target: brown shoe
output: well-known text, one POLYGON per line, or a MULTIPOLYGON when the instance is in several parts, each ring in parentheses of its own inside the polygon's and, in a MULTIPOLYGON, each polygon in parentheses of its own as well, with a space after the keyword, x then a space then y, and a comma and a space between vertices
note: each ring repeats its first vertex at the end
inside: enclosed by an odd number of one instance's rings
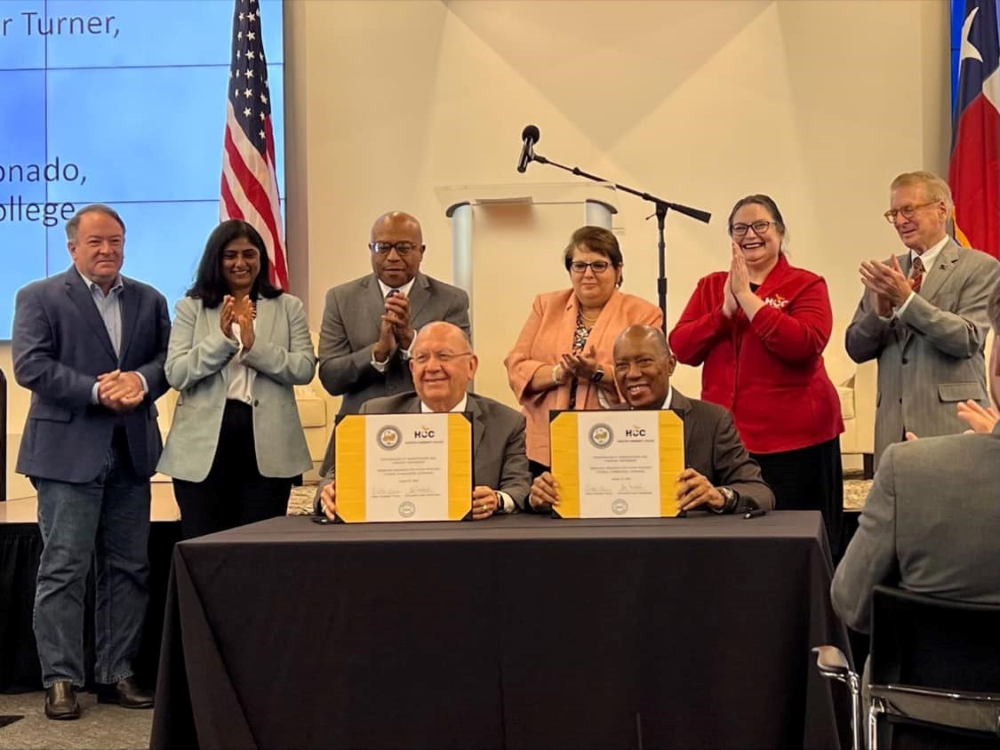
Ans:
POLYGON ((154 694, 141 689, 133 677, 128 677, 121 680, 113 686, 100 686, 98 693, 98 703, 116 703, 126 708, 137 709, 153 708, 154 702, 154 694))
POLYGON ((80 717, 80 709, 75 689, 69 680, 59 680, 46 690, 45 710, 46 717, 53 720, 74 720, 80 717))

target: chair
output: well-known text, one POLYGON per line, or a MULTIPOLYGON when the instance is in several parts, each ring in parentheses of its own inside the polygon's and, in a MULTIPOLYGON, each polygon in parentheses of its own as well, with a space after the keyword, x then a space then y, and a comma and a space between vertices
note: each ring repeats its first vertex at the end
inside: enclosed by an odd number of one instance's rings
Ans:
POLYGON ((864 478, 871 479, 874 473, 874 447, 878 368, 876 359, 856 365, 856 371, 848 378, 836 386, 840 401, 845 430, 840 439, 841 455, 862 455, 864 463, 864 478))
POLYGON ((855 750, 865 747, 863 736, 867 735, 867 748, 1000 748, 1000 605, 971 604, 936 598, 879 586, 873 592, 871 650, 866 689, 868 702, 866 727, 862 727, 862 684, 839 649, 824 645, 813 649, 821 675, 847 683, 854 703, 852 719, 855 750))

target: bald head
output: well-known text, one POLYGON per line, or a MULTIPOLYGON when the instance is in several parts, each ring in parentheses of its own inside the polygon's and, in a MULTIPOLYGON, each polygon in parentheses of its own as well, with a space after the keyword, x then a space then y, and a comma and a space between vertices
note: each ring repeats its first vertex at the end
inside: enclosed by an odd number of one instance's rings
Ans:
POLYGON ((425 250, 420 225, 416 218, 404 212, 394 211, 379 216, 372 226, 370 247, 373 271, 384 284, 392 289, 402 287, 416 276, 425 250))
POLYGON ((421 328, 413 342, 410 364, 415 389, 422 402, 435 412, 448 412, 460 403, 478 367, 478 362, 466 333, 460 328, 448 322, 440 321, 430 323, 421 328))
POLYGON ((622 331, 616 339, 614 346, 615 380, 626 400, 633 409, 661 409, 669 390, 669 380, 676 366, 676 360, 663 333, 653 326, 633 325, 622 331))

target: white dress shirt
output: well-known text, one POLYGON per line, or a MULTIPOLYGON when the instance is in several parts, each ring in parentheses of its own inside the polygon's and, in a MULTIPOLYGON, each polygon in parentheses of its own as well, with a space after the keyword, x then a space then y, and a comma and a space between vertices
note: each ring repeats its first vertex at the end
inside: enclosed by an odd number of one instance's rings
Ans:
POLYGON ((243 364, 246 354, 242 344, 240 325, 234 322, 232 326, 233 339, 238 342, 240 347, 237 353, 226 365, 229 377, 227 399, 240 401, 247 404, 252 404, 252 398, 253 385, 257 372, 243 364))
MULTIPOLYGON (((494 490, 500 499, 501 503, 496 512, 503 513, 513 513, 516 509, 516 504, 510 496, 504 491, 494 490)), ((461 413, 467 410, 468 397, 467 394, 449 411, 453 413, 461 413)), ((435 412, 422 401, 420 403, 421 413, 433 413, 435 412)))

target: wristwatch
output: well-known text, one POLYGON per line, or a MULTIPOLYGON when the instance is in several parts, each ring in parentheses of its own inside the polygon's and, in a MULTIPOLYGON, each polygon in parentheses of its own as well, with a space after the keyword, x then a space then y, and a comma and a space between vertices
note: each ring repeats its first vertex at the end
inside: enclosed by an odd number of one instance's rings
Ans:
POLYGON ((722 510, 716 512, 724 512, 732 510, 735 508, 736 498, 736 492, 728 487, 722 486, 716 488, 725 500, 725 505, 722 510))
POLYGON ((597 368, 590 378, 591 382, 598 384, 603 380, 605 376, 605 372, 601 368, 597 368))

